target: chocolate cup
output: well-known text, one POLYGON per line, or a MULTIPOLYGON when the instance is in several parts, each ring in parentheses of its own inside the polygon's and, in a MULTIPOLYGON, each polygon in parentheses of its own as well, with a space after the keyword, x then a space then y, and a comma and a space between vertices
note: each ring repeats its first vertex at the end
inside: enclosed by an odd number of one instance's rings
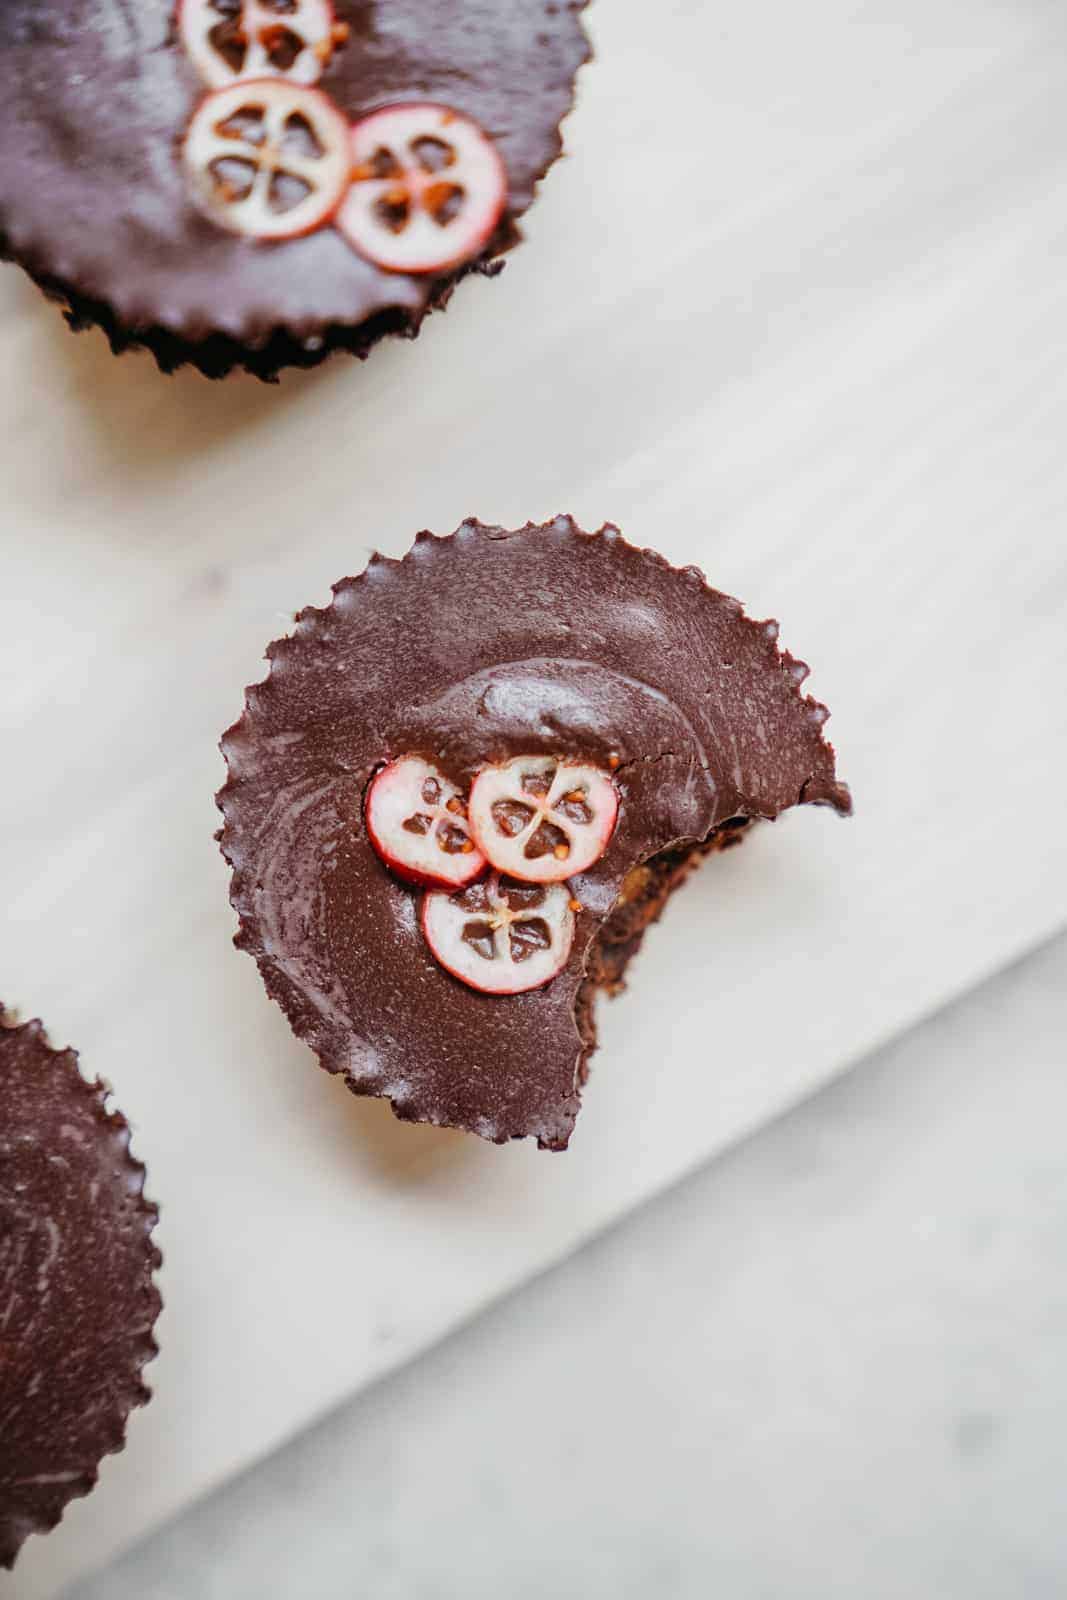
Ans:
POLYGON ((304 237, 268 245, 228 233, 204 217, 190 199, 177 145, 205 89, 175 32, 172 0, 5 0, 0 19, 0 256, 20 263, 46 294, 66 304, 73 327, 100 325, 116 350, 145 345, 168 372, 188 362, 214 378, 238 365, 266 379, 288 365, 313 366, 340 347, 362 357, 385 335, 416 336, 428 311, 445 306, 457 282, 470 273, 496 273, 500 255, 520 240, 517 221, 532 203, 538 183, 561 153, 560 123, 573 104, 576 73, 591 51, 579 17, 586 0, 458 0, 440 8, 417 0, 337 0, 335 11, 350 33, 318 83, 352 121, 386 102, 430 99, 472 116, 495 141, 509 171, 509 205, 500 227, 481 259, 438 279, 383 272, 355 253, 331 226, 304 237))
POLYGON ((0 1325, 0 1568, 11 1568, 26 1537, 55 1528, 69 1502, 93 1490, 102 1458, 124 1447, 127 1415, 151 1397, 141 1372, 157 1353, 153 1332, 162 1301, 153 1279, 162 1259, 151 1237, 159 1214, 144 1197, 145 1168, 129 1154, 130 1127, 120 1112, 109 1108, 110 1087, 81 1077, 74 1050, 51 1050, 38 1020, 15 1027, 0 1008, 0 1305, 4 1312, 0 1325))
POLYGON ((231 899, 241 921, 236 942, 254 956, 267 989, 326 1068, 359 1094, 386 1097, 401 1119, 463 1128, 495 1142, 533 1136, 544 1149, 567 1147, 592 1044, 586 982, 598 969, 598 943, 635 867, 686 847, 698 852, 718 835, 798 804, 824 803, 845 814, 852 806, 823 733, 827 710, 800 692, 808 668, 777 648, 777 623, 749 621, 736 601, 710 588, 696 568, 679 570, 607 527, 592 536, 561 518, 513 533, 469 521, 448 539, 422 534, 402 562, 373 557, 365 573, 337 584, 331 606, 301 612, 292 635, 269 646, 270 676, 247 693, 245 713, 221 741, 230 776, 220 795, 222 850, 232 868, 231 899), (381 765, 407 752, 422 755, 465 788, 481 765, 525 753, 580 758, 613 770, 620 797, 619 822, 604 857, 571 884, 581 908, 571 959, 563 973, 543 989, 504 998, 464 987, 435 962, 418 926, 418 894, 389 873, 368 840, 363 813, 365 788, 381 765))

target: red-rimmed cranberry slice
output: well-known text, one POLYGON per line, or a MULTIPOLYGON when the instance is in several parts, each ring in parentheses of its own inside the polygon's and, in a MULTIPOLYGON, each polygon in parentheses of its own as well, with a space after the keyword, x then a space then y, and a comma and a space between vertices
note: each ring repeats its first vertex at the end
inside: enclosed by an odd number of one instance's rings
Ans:
POLYGON ((373 780, 366 799, 366 822, 371 843, 386 865, 404 881, 424 887, 441 887, 451 890, 470 884, 488 865, 471 838, 462 792, 422 757, 404 756, 387 765, 373 780))
POLYGON ((514 878, 535 883, 557 883, 587 870, 602 856, 614 829, 618 811, 618 796, 610 775, 593 766, 549 757, 523 757, 482 770, 471 789, 469 810, 473 839, 495 869, 514 878))
POLYGON ((349 167, 348 124, 329 99, 319 91, 275 79, 235 84, 206 96, 192 117, 183 146, 183 162, 198 203, 217 225, 255 239, 279 240, 307 234, 331 220, 346 191, 349 167))
POLYGON ((180 38, 202 78, 212 87, 221 88, 239 81, 276 77, 307 86, 317 82, 336 47, 347 37, 347 27, 336 23, 331 0, 179 0, 178 25, 180 38))
POLYGON ((576 921, 570 890, 558 884, 541 885, 519 882, 495 873, 457 894, 429 893, 423 899, 422 926, 429 948, 440 965, 469 987, 488 994, 511 995, 539 988, 553 980, 566 966, 573 943, 576 921))
POLYGON ((352 185, 335 223, 352 248, 386 271, 420 274, 444 273, 481 254, 496 229, 507 202, 508 174, 494 144, 474 121, 441 105, 427 102, 389 106, 356 123, 352 130, 352 185))

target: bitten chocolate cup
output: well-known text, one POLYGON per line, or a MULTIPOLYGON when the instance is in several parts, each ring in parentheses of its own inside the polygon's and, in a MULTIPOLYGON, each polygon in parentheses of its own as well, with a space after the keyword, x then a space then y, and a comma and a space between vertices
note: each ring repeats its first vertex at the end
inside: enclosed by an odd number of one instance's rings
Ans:
POLYGON ((141 1373, 158 1352, 152 1332, 162 1304, 153 1276, 162 1260, 152 1238, 158 1210, 144 1198, 145 1168, 130 1155, 130 1129, 122 1114, 111 1108, 108 1085, 81 1077, 73 1050, 51 1050, 39 1021, 16 1027, 0 1008, 0 1568, 11 1568, 28 1535, 54 1529, 69 1502, 92 1491, 103 1456, 123 1449, 128 1414, 151 1397, 141 1373))
POLYGON ((852 809, 824 732, 827 710, 801 693, 807 667, 778 649, 778 624, 747 619, 739 603, 709 587, 701 573, 630 545, 611 525, 590 536, 563 518, 512 532, 470 521, 447 539, 422 534, 401 562, 374 557, 363 575, 337 583, 330 606, 299 613, 294 633, 270 646, 268 679, 248 691, 244 714, 221 741, 230 776, 219 797, 240 946, 254 956, 267 989, 324 1066, 357 1093, 388 1098, 400 1119, 463 1128, 495 1142, 530 1136, 548 1150, 567 1147, 596 1039, 592 1004, 597 988, 617 989, 646 928, 698 860, 737 842, 751 825, 802 803, 852 809), (569 879, 570 918, 525 885, 464 889, 453 916, 426 916, 422 890, 390 865, 390 849, 366 828, 366 795, 375 775, 406 756, 426 762, 427 809, 400 824, 420 831, 435 825, 442 796, 462 808, 446 819, 451 847, 465 849, 463 797, 485 769, 529 757, 529 773, 507 771, 507 784, 519 784, 500 815, 510 828, 516 805, 547 816, 556 793, 563 808, 547 836, 563 860, 584 821, 601 828, 592 864, 569 879), (481 993, 477 956, 514 963, 515 973, 494 971, 481 993), (538 987, 515 993, 521 961, 536 957, 538 987), (617 815, 603 809, 606 783, 613 785, 617 815))

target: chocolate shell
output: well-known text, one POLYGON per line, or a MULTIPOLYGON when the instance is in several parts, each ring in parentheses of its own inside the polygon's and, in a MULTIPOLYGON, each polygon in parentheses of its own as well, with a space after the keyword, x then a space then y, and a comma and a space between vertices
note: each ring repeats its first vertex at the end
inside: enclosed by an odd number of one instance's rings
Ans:
POLYGON ((55 1527, 69 1501, 92 1491, 102 1457, 123 1448, 127 1415, 150 1398, 141 1370, 157 1353, 152 1331, 162 1304, 152 1278, 162 1258, 150 1238, 159 1213, 143 1196, 145 1170, 129 1153, 130 1131, 124 1116, 108 1107, 109 1087, 82 1078, 74 1051, 52 1051, 38 1021, 15 1027, 0 1009, 0 1568, 11 1568, 26 1537, 55 1527))
POLYGON ((363 575, 338 583, 330 606, 301 612, 293 635, 270 646, 267 681, 248 691, 244 715, 221 741, 230 776, 220 795, 222 849, 233 870, 231 899, 241 921, 236 943, 254 955, 269 994, 282 1005, 295 1031, 355 1093, 389 1098, 399 1118, 466 1129, 494 1141, 533 1136, 543 1148, 563 1149, 570 1139, 592 1042, 587 986, 597 971, 598 940, 636 867, 663 858, 678 882, 687 852, 707 853, 712 841, 803 802, 851 810, 822 729, 828 713, 799 690, 808 669, 778 649, 776 623, 749 621, 736 601, 710 588, 696 568, 677 570, 653 552, 633 548, 611 525, 590 536, 561 518, 512 533, 470 521, 446 539, 423 533, 401 562, 374 556, 363 575), (362 807, 367 784, 381 765, 405 753, 422 755, 465 789, 481 765, 528 753, 579 758, 614 772, 620 798, 619 820, 607 852, 571 886, 582 907, 569 965, 547 988, 508 997, 481 995, 437 966, 419 930, 418 895, 388 872, 367 838, 362 807))
POLYGON ((480 261, 438 279, 383 272, 358 256, 329 225, 306 237, 265 245, 224 231, 204 217, 191 200, 176 149, 205 88, 176 33, 174 0, 5 0, 0 7, 0 255, 18 261, 45 291, 68 303, 75 324, 101 324, 116 349, 146 344, 166 370, 188 361, 215 377, 240 364, 267 378, 288 364, 313 365, 338 346, 362 355, 387 332, 415 336, 428 311, 446 302, 459 276, 486 266, 519 239, 516 222, 534 199, 536 185, 561 152, 560 122, 572 105, 576 73, 590 52, 579 17, 586 0, 336 0, 336 16, 349 32, 317 84, 350 120, 391 101, 434 100, 473 117, 493 139, 508 168, 509 200, 503 223, 480 261))

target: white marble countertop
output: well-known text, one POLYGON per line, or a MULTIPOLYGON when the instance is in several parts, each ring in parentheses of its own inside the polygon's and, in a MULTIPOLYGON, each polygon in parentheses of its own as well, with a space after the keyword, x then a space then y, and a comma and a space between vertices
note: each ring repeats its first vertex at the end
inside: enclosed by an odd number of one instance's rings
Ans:
POLYGON ((129 1447, 50 1539, 31 1541, 4 1593, 45 1600, 292 1434, 1052 933, 1064 921, 1067 840, 1056 805, 1066 791, 1067 274, 1067 20, 1049 0, 816 0, 740 7, 662 0, 651 50, 645 5, 603 0, 591 12, 599 60, 584 76, 563 162, 529 218, 528 241, 496 284, 468 284, 419 340, 271 388, 159 376, 145 358, 111 359, 98 335, 76 340, 12 269, 0 273, 0 542, 0 746, 10 757, 0 791, 0 991, 115 1083, 162 1204, 165 1309, 153 1404, 132 1423, 129 1447), (783 623, 783 643, 813 663, 858 819, 797 813, 701 874, 648 945, 626 999, 604 1011, 602 1052, 571 1154, 560 1160, 397 1125, 323 1078, 264 997, 251 962, 231 950, 225 874, 212 841, 219 737, 288 617, 379 548, 397 555, 423 525, 443 533, 470 513, 512 525, 562 510, 592 527, 607 518, 783 623))
POLYGON ((1067 1317, 1067 1072, 1067 934, 907 1035, 326 1421, 207 1501, 65 1600, 349 1600, 357 1594, 380 1600, 538 1600, 547 1595, 599 1600, 856 1600, 1058 1600, 1067 1590, 1063 1508, 1067 1317))

